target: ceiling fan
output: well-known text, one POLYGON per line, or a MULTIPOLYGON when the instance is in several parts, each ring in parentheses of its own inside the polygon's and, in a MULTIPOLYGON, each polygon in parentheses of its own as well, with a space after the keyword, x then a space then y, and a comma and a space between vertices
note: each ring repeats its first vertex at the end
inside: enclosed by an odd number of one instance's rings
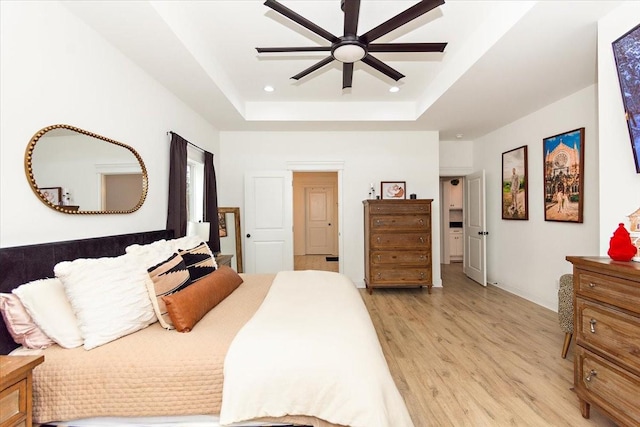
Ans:
POLYGON ((297 80, 336 60, 343 62, 343 89, 352 87, 353 67, 354 62, 361 61, 393 79, 397 81, 405 76, 370 54, 378 52, 443 52, 448 43, 372 43, 377 39, 443 4, 445 0, 423 0, 358 37, 357 32, 360 4, 360 0, 341 0, 341 8, 344 13, 344 34, 340 37, 336 36, 288 8, 275 0, 267 0, 263 4, 332 43, 329 46, 289 47, 255 48, 260 53, 305 52, 330 51, 330 56, 290 78, 297 80))

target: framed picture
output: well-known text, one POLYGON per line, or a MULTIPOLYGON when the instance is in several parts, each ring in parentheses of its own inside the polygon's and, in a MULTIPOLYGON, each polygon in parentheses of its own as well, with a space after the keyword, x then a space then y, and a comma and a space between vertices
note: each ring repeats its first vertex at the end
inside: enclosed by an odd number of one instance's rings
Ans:
POLYGON ((544 183, 544 193, 545 221, 555 221, 583 223, 584 171, 584 141, 585 127, 570 131, 543 139, 544 183))
POLYGON ((395 181, 393 182, 381 182, 381 199, 406 199, 406 182, 395 181))
POLYGON ((219 237, 227 237, 227 235, 226 214, 223 212, 218 212, 219 237))
POLYGON ((612 46, 621 90, 625 113, 625 117, 630 135, 632 149, 636 172, 640 174, 640 25, 638 25, 612 43, 612 46))
POLYGON ((38 190, 47 201, 54 205, 61 205, 62 199, 62 187, 50 187, 46 188, 39 188, 38 190))
POLYGON ((502 219, 511 220, 528 220, 528 157, 527 146, 524 146, 502 153, 502 219))

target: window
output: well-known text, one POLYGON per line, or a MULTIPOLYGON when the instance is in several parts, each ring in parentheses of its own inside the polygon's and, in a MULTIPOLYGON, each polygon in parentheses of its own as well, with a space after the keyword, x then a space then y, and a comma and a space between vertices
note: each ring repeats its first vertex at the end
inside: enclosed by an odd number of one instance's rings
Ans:
POLYGON ((200 151, 188 145, 187 156, 187 175, 186 179, 187 187, 187 217, 188 221, 198 222, 203 221, 204 197, 204 154, 200 151))

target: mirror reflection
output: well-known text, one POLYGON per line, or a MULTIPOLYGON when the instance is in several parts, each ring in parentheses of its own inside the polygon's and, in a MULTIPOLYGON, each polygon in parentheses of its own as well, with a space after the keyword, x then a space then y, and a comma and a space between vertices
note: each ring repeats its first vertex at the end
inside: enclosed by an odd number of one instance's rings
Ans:
POLYGON ((140 208, 146 196, 148 183, 146 169, 142 160, 134 149, 124 144, 96 134, 68 125, 53 125, 45 128, 36 133, 29 144, 25 158, 25 167, 28 179, 34 192, 47 206, 64 213, 130 213, 140 208))

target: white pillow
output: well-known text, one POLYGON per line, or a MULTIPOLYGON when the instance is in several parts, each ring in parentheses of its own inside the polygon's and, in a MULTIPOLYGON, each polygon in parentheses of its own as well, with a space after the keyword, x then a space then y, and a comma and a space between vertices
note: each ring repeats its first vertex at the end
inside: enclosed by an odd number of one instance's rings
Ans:
POLYGON ((74 348, 83 345, 83 340, 73 310, 66 296, 62 282, 57 277, 33 281, 22 285, 12 291, 18 297, 28 313, 39 328, 51 339, 64 348, 74 348))
MULTIPOLYGON (((137 256, 147 269, 165 261, 179 250, 184 250, 191 249, 202 243, 202 239, 198 236, 192 235, 170 240, 159 240, 149 244, 143 245, 134 244, 125 248, 125 253, 137 256)), ((218 268, 214 256, 207 244, 207 248, 213 260, 214 268, 218 268)))
POLYGON ((54 268, 55 274, 62 282, 68 299, 78 319, 78 326, 84 340, 84 349, 89 350, 144 328, 157 320, 147 291, 147 283, 151 280, 145 268, 140 264, 138 259, 130 254, 117 257, 109 257, 93 259, 80 259, 58 263, 54 268))

